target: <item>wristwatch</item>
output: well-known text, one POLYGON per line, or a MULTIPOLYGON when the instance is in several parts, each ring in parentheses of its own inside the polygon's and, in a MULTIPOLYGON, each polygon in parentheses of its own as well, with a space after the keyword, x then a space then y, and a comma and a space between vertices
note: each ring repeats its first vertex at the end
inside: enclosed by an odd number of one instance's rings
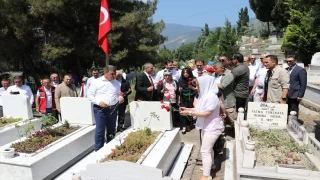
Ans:
POLYGON ((282 96, 282 100, 285 101, 286 101, 287 98, 283 98, 282 96))

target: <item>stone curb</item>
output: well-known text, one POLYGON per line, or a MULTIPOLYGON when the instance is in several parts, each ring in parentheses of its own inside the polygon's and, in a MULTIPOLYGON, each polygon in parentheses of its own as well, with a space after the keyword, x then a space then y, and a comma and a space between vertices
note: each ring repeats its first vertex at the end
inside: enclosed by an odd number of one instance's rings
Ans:
POLYGON ((309 100, 305 99, 303 99, 300 104, 309 109, 317 112, 320 112, 320 105, 313 102, 309 100))
POLYGON ((196 160, 198 159, 200 152, 200 143, 198 143, 193 147, 195 147, 192 151, 192 155, 190 156, 189 161, 186 168, 184 172, 184 176, 180 179, 183 180, 192 180, 192 176, 195 168, 197 164, 197 161, 196 160))

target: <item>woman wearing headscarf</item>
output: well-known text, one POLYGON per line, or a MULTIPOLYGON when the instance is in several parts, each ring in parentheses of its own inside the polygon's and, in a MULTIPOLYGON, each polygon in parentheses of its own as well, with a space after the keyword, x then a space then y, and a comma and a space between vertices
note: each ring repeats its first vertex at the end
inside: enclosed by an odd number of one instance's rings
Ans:
POLYGON ((202 140, 201 147, 201 151, 203 167, 203 175, 200 180, 211 180, 212 178, 210 175, 211 170, 214 160, 214 156, 213 147, 216 141, 221 134, 224 130, 224 124, 220 116, 220 101, 217 95, 214 90, 217 85, 216 85, 214 77, 210 76, 203 76, 197 78, 199 86, 199 96, 198 101, 195 108, 191 108, 181 107, 180 110, 180 114, 184 116, 188 115, 197 117, 196 128, 202 129, 201 134, 202 140))
MULTIPOLYGON (((180 89, 179 104, 181 107, 192 108, 193 108, 194 98, 197 92, 196 85, 196 80, 193 75, 192 72, 191 68, 184 68, 181 73, 181 75, 179 81, 178 81, 180 89)), ((193 120, 193 117, 181 116, 180 115, 180 119, 182 122, 182 134, 184 134, 190 129, 186 127, 189 125, 190 125, 190 120, 193 120)))
POLYGON ((161 97, 162 95, 162 100, 165 102, 169 102, 171 107, 172 119, 174 128, 175 127, 179 127, 179 123, 180 119, 179 112, 178 100, 179 94, 179 85, 177 81, 173 80, 172 75, 172 70, 168 69, 165 69, 163 75, 164 75, 164 79, 161 81, 157 83, 157 90, 161 97))

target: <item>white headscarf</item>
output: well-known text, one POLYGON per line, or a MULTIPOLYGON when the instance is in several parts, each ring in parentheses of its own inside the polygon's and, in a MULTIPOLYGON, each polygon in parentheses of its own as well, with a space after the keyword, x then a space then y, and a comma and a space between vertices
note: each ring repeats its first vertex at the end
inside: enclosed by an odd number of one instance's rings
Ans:
MULTIPOLYGON (((196 105, 196 112, 200 112, 211 111, 215 110, 217 108, 216 104, 218 99, 217 94, 219 90, 214 77, 210 76, 202 76, 197 78, 199 85, 199 89, 200 89, 198 101, 196 105)), ((203 126, 205 117, 199 117, 197 118, 196 127, 201 129, 203 126)))

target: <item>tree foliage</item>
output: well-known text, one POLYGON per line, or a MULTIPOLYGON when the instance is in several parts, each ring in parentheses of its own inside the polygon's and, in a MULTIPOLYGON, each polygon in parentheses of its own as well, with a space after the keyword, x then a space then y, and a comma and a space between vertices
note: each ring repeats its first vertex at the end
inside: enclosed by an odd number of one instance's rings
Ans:
POLYGON ((234 53, 238 52, 239 48, 239 47, 237 44, 237 36, 235 28, 233 28, 232 29, 231 22, 227 19, 225 23, 225 26, 222 31, 219 41, 219 49, 220 53, 225 55, 230 58, 231 58, 234 53))
POLYGON ((268 33, 270 33, 270 31, 269 22, 273 21, 272 11, 276 3, 276 0, 249 0, 250 5, 251 9, 255 12, 256 16, 256 18, 263 22, 267 22, 268 24, 268 33))
POLYGON ((249 26, 249 20, 248 9, 246 6, 245 8, 241 8, 239 12, 239 20, 237 22, 237 32, 238 36, 242 36, 246 34, 244 33, 248 30, 249 26))
POLYGON ((300 0, 289 0, 288 3, 290 10, 290 15, 289 24, 286 30, 282 47, 283 50, 288 53, 294 53, 298 56, 300 60, 306 64, 310 63, 312 55, 316 52, 318 52, 320 48, 320 44, 318 40, 320 37, 320 28, 314 28, 314 26, 311 22, 320 16, 318 15, 315 17, 313 13, 315 8, 317 7, 300 0))
MULTIPOLYGON (((16 0, 12 1, 4 0, 0 0, 0 61, 0 71, 22 71, 27 74, 33 76, 39 85, 39 76, 47 75, 52 71, 63 73, 67 71, 71 71, 82 76, 94 61, 99 66, 104 66, 105 62, 105 55, 102 50, 98 47, 97 41, 98 25, 100 10, 100 1, 78 0, 63 1, 61 0, 49 0, 45 1, 31 0, 16 0)), ((153 23, 152 16, 155 12, 157 6, 158 0, 152 1, 145 3, 140 1, 124 0, 109 0, 110 13, 112 24, 112 29, 109 34, 109 43, 111 64, 119 65, 123 68, 140 65, 147 61, 155 61, 160 44, 164 42, 165 38, 160 34, 164 27, 164 22, 153 23)))

